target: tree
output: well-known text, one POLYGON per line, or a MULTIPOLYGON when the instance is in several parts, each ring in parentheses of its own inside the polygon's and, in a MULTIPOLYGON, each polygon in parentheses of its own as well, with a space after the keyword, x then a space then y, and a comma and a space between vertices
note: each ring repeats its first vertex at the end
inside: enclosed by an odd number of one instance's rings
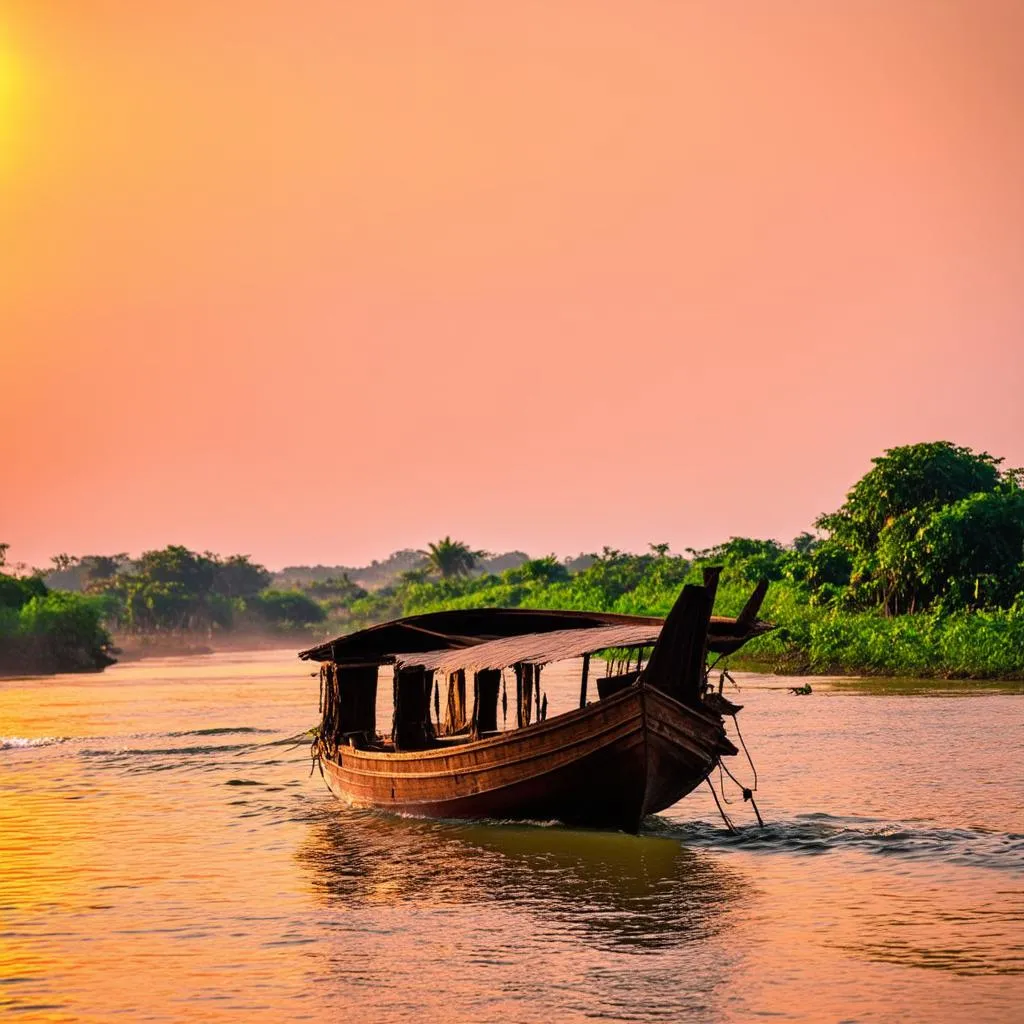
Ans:
POLYGON ((304 590, 317 599, 330 601, 332 607, 348 607, 357 600, 364 598, 367 594, 366 590, 351 580, 349 573, 342 573, 341 577, 330 577, 325 580, 311 582, 304 590))
POLYGON ((993 606, 1007 607, 1024 594, 1024 492, 1012 480, 993 491, 976 493, 937 511, 909 545, 909 559, 915 563, 927 599, 940 600, 947 610, 993 606))
POLYGON ((112 555, 87 555, 82 557, 79 563, 82 570, 82 589, 86 591, 98 589, 113 579, 126 567, 130 560, 128 554, 123 552, 112 555))
POLYGON ((839 510, 819 517, 815 524, 818 528, 828 530, 834 539, 856 550, 876 549, 883 532, 901 517, 910 515, 921 521, 934 510, 975 493, 993 490, 1000 481, 999 465, 1002 461, 984 452, 977 454, 968 448, 958 447, 945 440, 887 449, 885 454, 872 460, 873 468, 853 486, 839 510))
POLYGON ((449 535, 438 542, 429 544, 427 550, 418 552, 425 556, 429 568, 444 578, 468 575, 476 565, 478 560, 487 557, 487 551, 470 549, 465 543, 452 540, 449 535))
POLYGON ((112 586, 124 593, 125 617, 128 628, 138 631, 211 629, 215 625, 229 625, 231 614, 231 600, 224 595, 215 592, 214 588, 220 563, 218 557, 209 552, 199 554, 179 545, 171 545, 163 549, 144 552, 136 564, 135 571, 112 580, 112 586))
POLYGON ((6 554, 10 547, 9 543, 0 543, 0 567, 6 566, 6 554))
POLYGON ((558 560, 556 555, 552 554, 543 558, 528 560, 515 567, 504 570, 501 574, 501 579, 510 584, 548 584, 569 581, 569 573, 564 564, 558 560))
POLYGON ((803 531, 793 539, 790 546, 792 550, 802 555, 810 554, 821 543, 820 539, 813 534, 807 531, 803 531))
POLYGON ((852 487, 839 511, 821 516, 814 525, 830 532, 830 541, 845 550, 851 562, 851 573, 847 601, 856 606, 879 605, 887 616, 921 609, 940 596, 936 573, 925 581, 922 539, 933 517, 942 510, 974 495, 994 492, 1001 482, 999 459, 942 441, 893 448, 873 461, 874 467, 852 487))
POLYGON ((774 581, 782 578, 783 574, 780 563, 786 553, 784 549, 777 541, 738 537, 731 537, 727 542, 702 551, 688 550, 700 561, 724 566, 727 577, 755 583, 763 579, 774 581))
POLYGON ((280 627, 309 625, 323 621, 326 616, 324 609, 318 603, 299 591, 287 591, 267 590, 262 594, 247 601, 246 605, 248 609, 275 626, 280 627))
POLYGON ((215 559, 215 567, 212 588, 215 593, 228 598, 240 597, 245 598, 254 596, 269 586, 273 575, 263 566, 252 562, 248 555, 233 555, 223 560, 215 559))

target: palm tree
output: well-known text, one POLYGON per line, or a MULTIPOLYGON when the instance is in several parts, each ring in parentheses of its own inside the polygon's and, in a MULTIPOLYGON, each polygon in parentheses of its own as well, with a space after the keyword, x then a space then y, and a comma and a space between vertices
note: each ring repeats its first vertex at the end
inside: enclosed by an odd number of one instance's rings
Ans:
POLYGON ((478 560, 488 556, 488 552, 480 550, 471 550, 465 543, 452 540, 449 535, 437 542, 428 544, 428 549, 418 552, 425 556, 428 568, 444 578, 466 575, 476 566, 478 560))

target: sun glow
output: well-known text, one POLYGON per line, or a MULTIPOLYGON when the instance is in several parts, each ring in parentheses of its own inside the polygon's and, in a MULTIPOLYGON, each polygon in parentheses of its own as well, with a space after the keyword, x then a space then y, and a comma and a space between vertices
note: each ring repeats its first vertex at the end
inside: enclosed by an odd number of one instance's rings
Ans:
POLYGON ((14 165, 18 122, 20 121, 21 99, 24 93, 25 76, 21 62, 14 56, 6 40, 0 38, 0 175, 6 172, 14 165))

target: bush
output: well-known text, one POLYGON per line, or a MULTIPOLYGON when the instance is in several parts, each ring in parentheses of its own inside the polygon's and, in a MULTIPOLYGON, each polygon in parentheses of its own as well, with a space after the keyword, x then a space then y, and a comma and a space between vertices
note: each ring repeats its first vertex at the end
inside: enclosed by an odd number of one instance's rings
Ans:
POLYGON ((293 626, 306 626, 322 622, 326 617, 326 612, 320 604, 298 590, 285 591, 267 590, 262 593, 246 600, 246 609, 275 627, 283 629, 293 626))

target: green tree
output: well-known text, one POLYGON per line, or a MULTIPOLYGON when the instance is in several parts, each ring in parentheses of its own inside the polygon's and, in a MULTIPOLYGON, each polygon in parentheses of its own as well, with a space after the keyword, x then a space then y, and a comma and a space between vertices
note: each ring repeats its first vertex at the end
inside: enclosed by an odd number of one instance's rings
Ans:
POLYGON ((126 624, 130 630, 142 632, 161 630, 209 630, 215 625, 227 625, 230 621, 231 603, 228 598, 214 591, 220 561, 209 552, 200 554, 179 545, 171 545, 166 548, 144 552, 137 562, 133 573, 127 574, 115 581, 115 587, 124 589, 125 614, 126 624))
POLYGON ((281 628, 310 625, 321 622, 327 617, 321 605, 300 591, 286 591, 268 590, 263 593, 246 601, 247 610, 254 613, 269 623, 281 628))
POLYGON ((326 580, 312 581, 305 589, 307 593, 317 599, 330 601, 334 608, 346 608, 367 595, 367 591, 351 580, 348 573, 344 573, 339 577, 330 577, 326 580))
POLYGON ((426 559, 429 568, 443 578, 468 575, 476 565, 478 560, 487 557, 487 552, 480 550, 472 550, 465 543, 452 540, 449 535, 437 542, 429 544, 427 549, 420 552, 426 559))
POLYGON ((42 579, 38 576, 18 577, 0 573, 0 607, 18 611, 34 597, 44 597, 48 591, 42 579))
POLYGON ((222 560, 214 558, 215 565, 212 586, 213 592, 223 597, 234 598, 238 597, 245 598, 253 596, 268 587, 272 578, 271 573, 263 566, 252 562, 248 555, 234 555, 222 560))
POLYGON ((569 573, 564 564, 553 554, 542 558, 528 560, 513 568, 504 570, 499 577, 508 584, 549 584, 569 580, 569 573))
POLYGON ((112 663, 114 659, 109 656, 110 638, 101 623, 102 607, 97 601, 81 595, 58 590, 33 597, 21 608, 19 616, 20 633, 24 636, 37 638, 43 641, 45 654, 54 671, 97 671, 112 663))
POLYGON ((920 538, 935 513, 972 495, 994 491, 1000 483, 999 459, 942 441, 894 448, 873 460, 874 467, 852 487, 839 511, 821 516, 814 525, 829 532, 831 541, 845 549, 851 561, 851 574, 848 600, 855 606, 879 605, 887 616, 920 609, 936 596, 935 587, 922 579, 920 538))
POLYGON ((112 662, 110 655, 110 638, 101 624, 103 609, 99 601, 76 594, 49 590, 40 575, 17 577, 0 573, 0 672, 25 672, 92 671, 101 669, 112 662))
POLYGON ((993 491, 974 494, 935 512, 909 545, 908 559, 915 564, 926 599, 939 600, 947 612, 964 608, 1009 607, 1019 598, 1024 598, 1024 493, 1012 479, 993 491))
POLYGON ((87 592, 101 590, 120 573, 124 570, 130 561, 127 553, 119 553, 112 555, 85 555, 78 561, 82 572, 82 589, 87 592))

